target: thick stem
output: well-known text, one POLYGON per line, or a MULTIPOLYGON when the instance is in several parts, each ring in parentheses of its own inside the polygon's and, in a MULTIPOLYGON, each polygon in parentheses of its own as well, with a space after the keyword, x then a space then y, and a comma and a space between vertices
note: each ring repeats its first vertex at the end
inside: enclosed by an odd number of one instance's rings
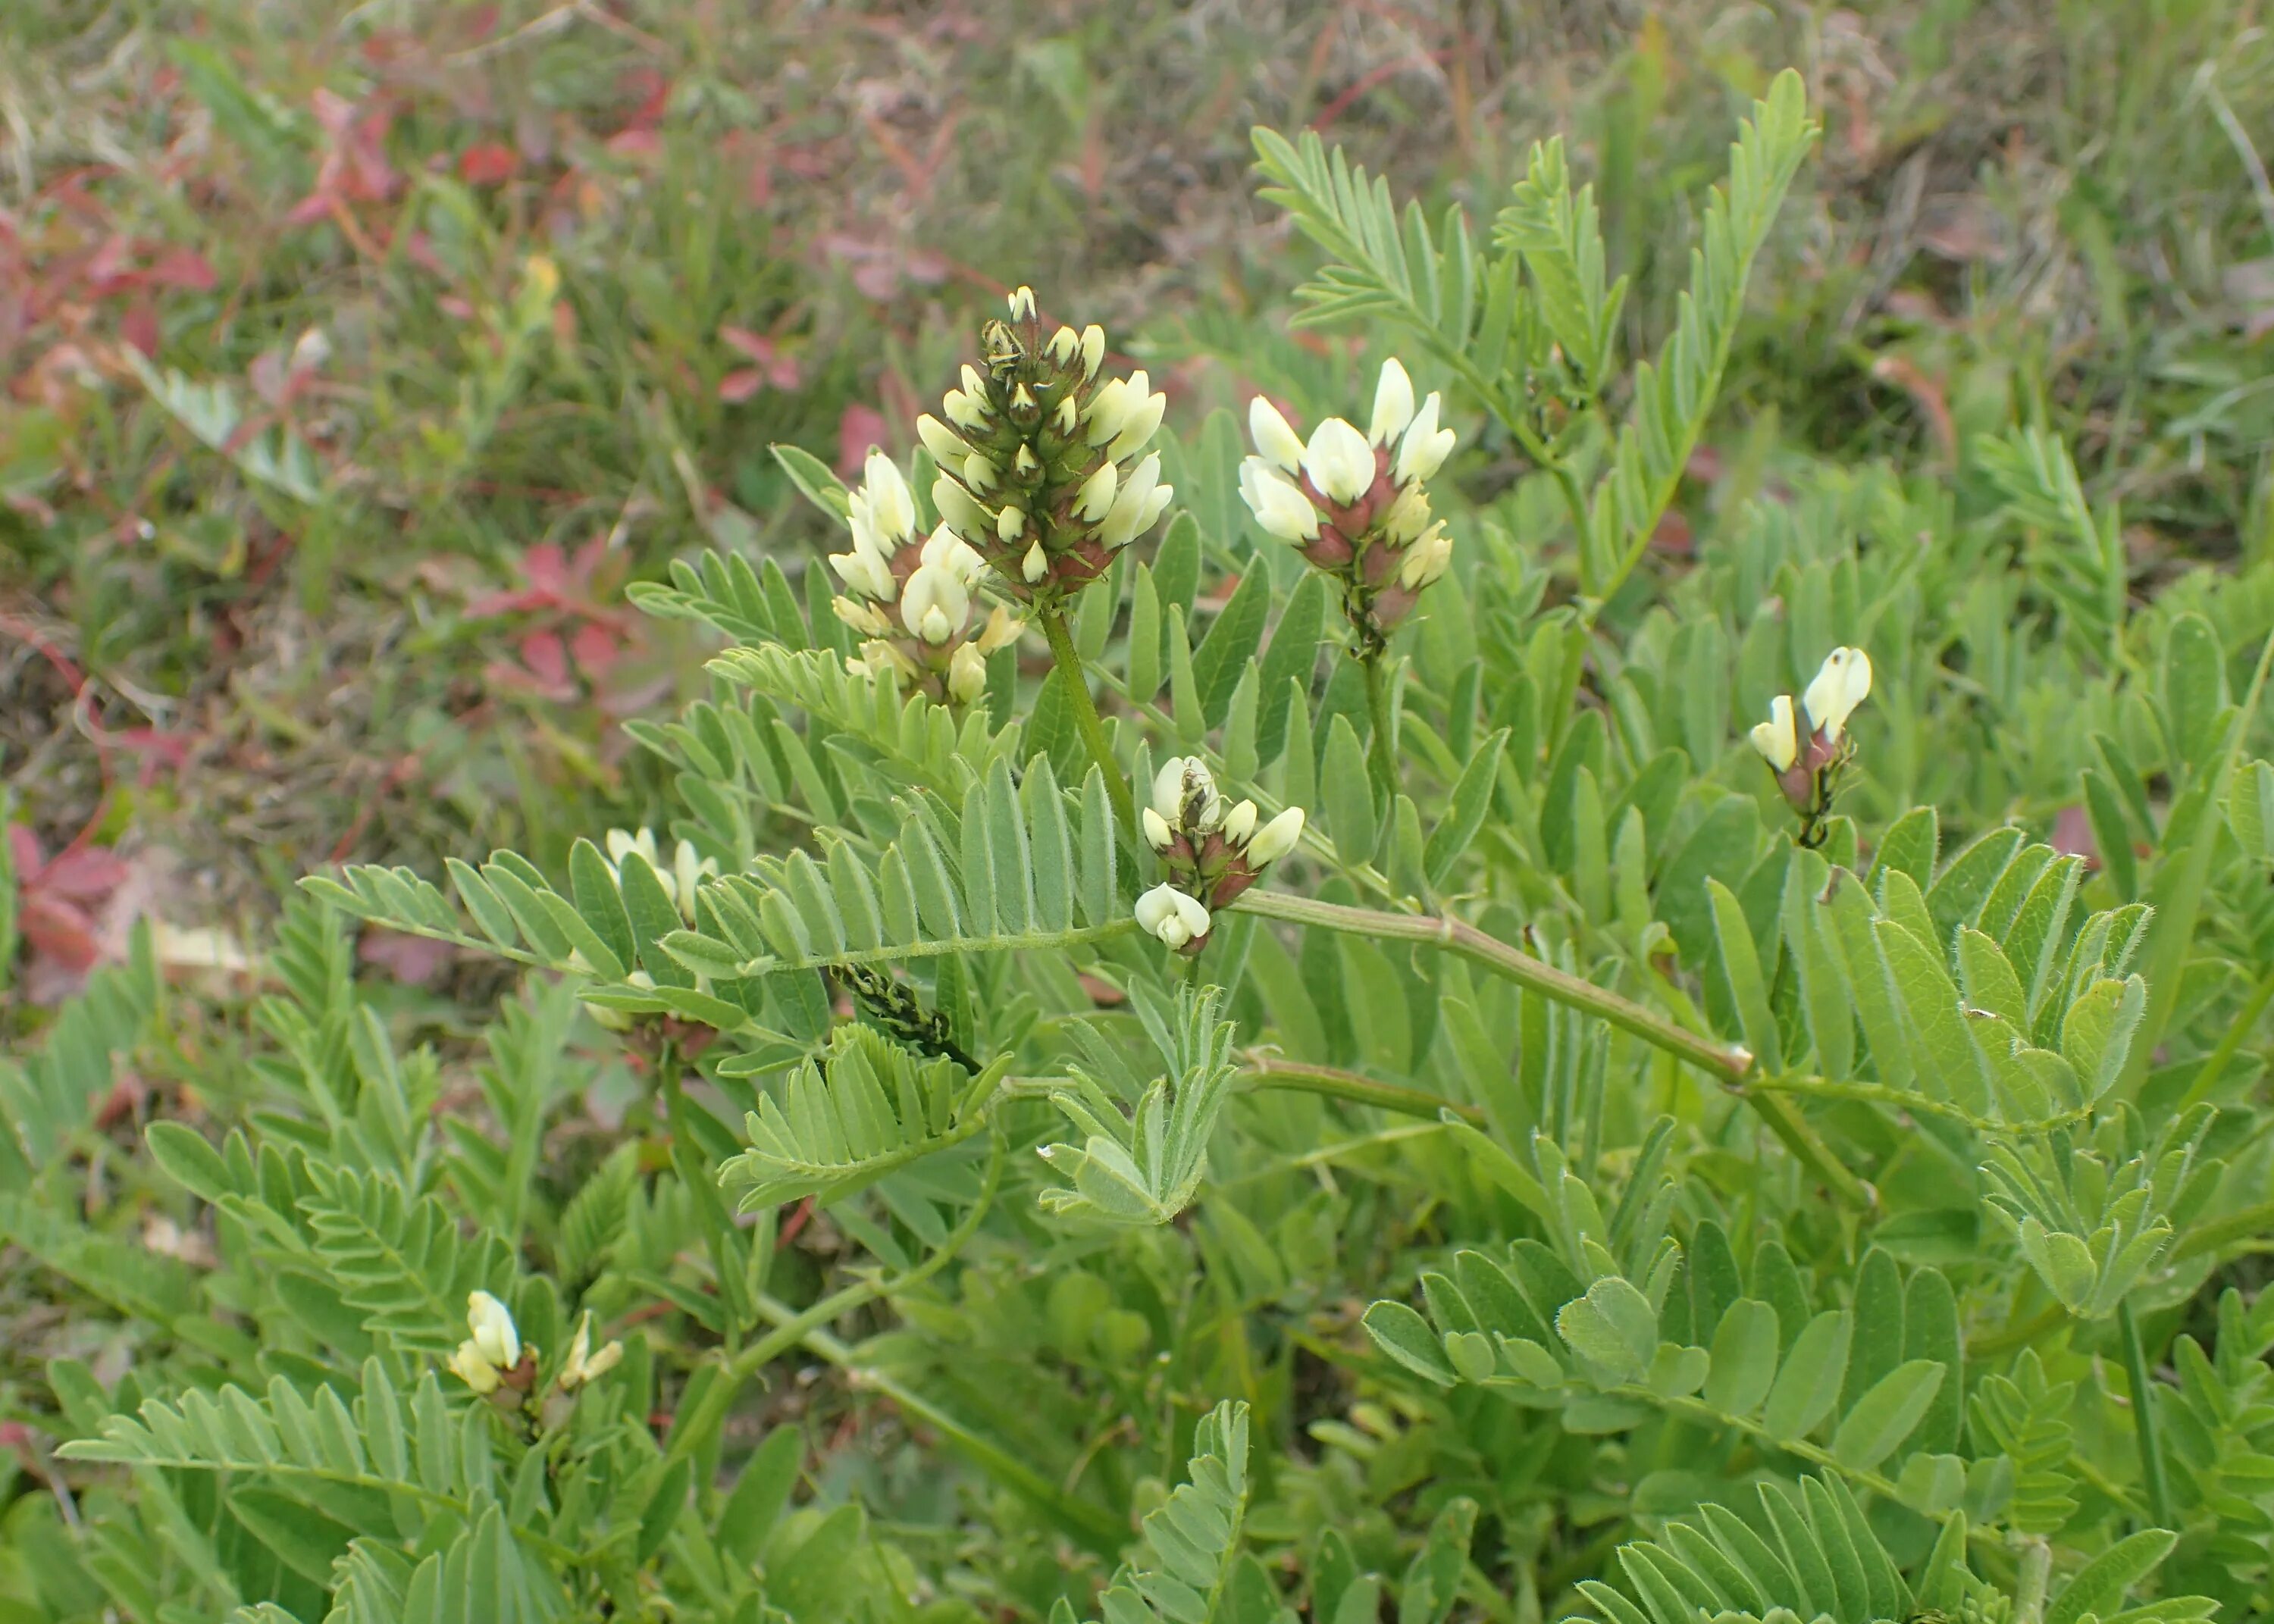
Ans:
POLYGON ((1706 1071, 1719 1083, 1736 1093, 1818 1179, 1846 1203, 1866 1211, 1877 1207, 1876 1192, 1844 1164, 1787 1098, 1745 1087, 1755 1062, 1748 1049, 1705 1038, 1623 996, 1509 946, 1465 921, 1441 916, 1376 911, 1258 890, 1246 892, 1231 906, 1274 918, 1374 938, 1423 943, 1457 954, 1546 997, 1586 1012, 1706 1071))
POLYGON ((1393 808, 1397 785, 1394 724, 1389 691, 1395 673, 1384 670, 1388 656, 1377 648, 1362 656, 1371 726, 1368 757, 1386 816, 1393 808))
POLYGON ((1118 820, 1127 836, 1135 838, 1136 814, 1126 775, 1117 760, 1089 690, 1082 659, 1073 642, 1061 605, 1038 606, 1035 617, 1043 628, 1079 730, 1093 760, 1100 768, 1118 820))
POLYGON ((1303 1092, 1353 1101, 1435 1122, 1446 1110, 1472 1124, 1482 1126, 1486 1116, 1479 1108, 1446 1100, 1424 1091, 1382 1081, 1337 1068, 1306 1064, 1251 1050, 1244 1058, 1250 1087, 1303 1092))
POLYGON ((2029 1538, 2022 1544, 2018 1567, 2013 1619, 2014 1624, 2042 1624, 2051 1572, 2051 1549, 2048 1541, 2040 1537, 2029 1538))
POLYGON ((1500 975, 1553 1000, 1588 1012, 1696 1065, 1725 1085, 1738 1085, 1750 1075, 1755 1061, 1750 1051, 1694 1034, 1630 1000, 1517 950, 1460 920, 1428 914, 1393 913, 1339 905, 1258 889, 1245 892, 1231 906, 1280 920, 1381 939, 1409 941, 1436 946, 1482 965, 1500 975))
POLYGON ((2135 1313, 2129 1300, 2119 1304, 2118 1317, 2130 1391, 2130 1402, 2150 1508, 2159 1528, 2174 1529, 2167 1477, 2153 1404, 2153 1388, 2135 1313))

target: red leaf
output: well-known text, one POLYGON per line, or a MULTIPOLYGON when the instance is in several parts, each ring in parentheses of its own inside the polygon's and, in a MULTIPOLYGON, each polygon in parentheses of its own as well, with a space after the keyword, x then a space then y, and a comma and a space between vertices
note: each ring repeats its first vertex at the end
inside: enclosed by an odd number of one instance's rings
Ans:
POLYGON ((729 325, 720 327, 718 334, 720 342, 745 357, 764 365, 772 364, 776 357, 777 346, 772 338, 748 329, 729 325))
POLYGON ((568 673, 568 654, 562 641, 557 633, 546 629, 528 634, 519 642, 518 651, 524 665, 546 685, 556 688, 566 685, 568 673))
POLYGON ((17 923, 23 939, 36 953, 78 974, 91 969, 101 957, 101 945, 93 919, 79 906, 58 897, 34 894, 23 898, 17 923))
POLYGON ((164 252, 153 264, 148 273, 150 280, 159 284, 197 291, 211 290, 217 283, 216 274, 209 261, 196 249, 177 245, 164 252))
POLYGON ((501 184, 516 174, 519 166, 519 155, 512 149, 499 143, 485 142, 470 147, 459 156, 458 166, 460 177, 471 185, 489 186, 501 184))
POLYGON ((384 970, 400 983, 419 987, 429 981, 451 960, 456 950, 448 944, 377 928, 365 931, 358 944, 358 958, 365 963, 384 970))
POLYGON ((145 296, 136 301, 123 315, 120 321, 120 332, 122 339, 146 357, 155 359, 161 342, 161 332, 154 304, 145 296))
POLYGON ((596 622, 585 621, 574 634, 570 646, 578 667, 588 675, 597 679, 616 662, 621 651, 620 641, 610 629, 596 622))
POLYGON ((839 427, 839 454, 836 470, 847 477, 858 477, 869 447, 882 443, 887 426, 883 415, 869 406, 856 402, 846 406, 839 427))
POLYGON ((757 367, 739 369, 724 376, 718 387, 719 399, 730 403, 739 403, 749 400, 764 387, 766 381, 765 373, 757 367))

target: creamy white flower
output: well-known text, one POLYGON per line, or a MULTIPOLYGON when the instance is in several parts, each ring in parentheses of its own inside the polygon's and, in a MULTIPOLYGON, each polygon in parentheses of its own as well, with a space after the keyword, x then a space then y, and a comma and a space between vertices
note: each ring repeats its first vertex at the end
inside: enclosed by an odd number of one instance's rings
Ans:
POLYGON ((1080 338, 1071 327, 1060 326, 1047 342, 1046 350, 1054 363, 1062 367, 1071 364, 1079 350, 1080 338))
POLYGON ((1156 432, 1165 409, 1165 396, 1150 391, 1148 373, 1140 368, 1125 379, 1113 379, 1101 387, 1092 398, 1087 411, 1085 440, 1092 447, 1107 446, 1109 458, 1118 461, 1134 454, 1156 432))
POLYGON ((1133 404, 1119 432, 1107 447, 1107 455, 1116 462, 1126 461, 1145 447, 1159 428, 1165 412, 1166 398, 1164 393, 1154 392, 1133 404))
POLYGON ((1110 461, 1102 464, 1080 487, 1073 504, 1073 516, 1086 523, 1094 523, 1104 518, 1111 510, 1118 486, 1118 471, 1116 464, 1110 461))
POLYGON ((1075 432, 1081 422, 1079 402, 1071 393, 1063 396, 1051 416, 1057 432, 1070 439, 1075 432))
POLYGON ((982 534, 995 526, 996 516, 976 500, 962 485, 944 473, 934 484, 931 493, 935 506, 945 523, 960 533, 982 534))
POLYGON ((851 591, 880 602, 892 602, 898 593, 898 585, 887 560, 862 532, 856 529, 855 546, 849 553, 828 555, 829 564, 851 591))
POLYGON ((683 919, 691 923, 696 917, 697 891, 703 881, 718 874, 718 864, 714 859, 701 856, 690 841, 682 838, 675 844, 673 868, 674 898, 683 919))
POLYGON ((1385 533, 1394 544, 1403 545, 1412 542, 1428 528, 1432 511, 1426 488, 1417 483, 1403 487, 1382 522, 1385 533))
POLYGON ((521 1346, 515 1323, 504 1304, 487 1291, 477 1290, 470 1293, 468 1320, 472 1344, 485 1360, 501 1370, 510 1370, 521 1362, 521 1346))
POLYGON ((1400 567, 1398 579, 1400 586, 1410 591, 1418 591, 1441 577, 1448 568, 1454 544, 1441 520, 1412 544, 1400 567))
POLYGON ((1011 320, 1022 321, 1035 320, 1037 306, 1035 296, 1030 287, 1021 285, 1010 294, 1008 301, 1011 320))
POLYGON ((1099 540, 1109 549, 1119 549, 1152 525, 1173 494, 1173 488, 1159 484, 1160 455, 1156 452, 1148 454, 1121 482, 1112 504, 1099 529, 1099 540))
POLYGON ((949 390, 943 397, 942 409, 950 422, 968 431, 980 432, 989 427, 990 418, 983 395, 963 388, 949 390))
POLYGON ((874 605, 864 600, 840 595, 833 598, 832 603, 832 611, 842 622, 864 636, 879 637, 890 635, 892 621, 874 605))
POLYGON ((946 681, 947 691, 954 700, 967 704, 975 702, 984 691, 987 673, 983 653, 976 643, 965 643, 957 648, 951 658, 946 681))
POLYGON ((963 626, 969 610, 969 590, 965 582, 946 565, 924 563, 911 575, 901 598, 901 618, 908 632, 934 645, 944 643, 963 626))
POLYGON ((1748 735, 1754 748, 1780 774, 1791 769, 1799 755, 1793 699, 1781 694, 1772 700, 1770 719, 1754 726, 1748 735))
POLYGON ((1251 437, 1262 458, 1284 473, 1292 474, 1299 469, 1304 449, 1302 440, 1270 401, 1260 394, 1251 400, 1248 417, 1251 437))
POLYGON ((652 830, 643 826, 636 833, 619 828, 610 828, 604 837, 604 845, 612 866, 620 864, 628 853, 636 851, 647 861, 651 868, 659 866, 659 847, 652 830))
POLYGON ((978 653, 983 656, 990 655, 997 650, 1015 643, 1023 630, 1024 622, 1011 616, 1005 608, 998 605, 993 608, 980 635, 975 641, 978 653))
POLYGON ((928 413, 920 416, 915 424, 919 440, 942 466, 954 466, 971 455, 971 447, 937 417, 928 413))
POLYGON ((1148 844, 1156 851, 1166 850, 1177 838, 1169 823, 1155 807, 1148 806, 1141 809, 1141 825, 1148 844))
POLYGON ((486 1395, 495 1391, 501 1383, 498 1370, 488 1362, 475 1342, 469 1340, 460 1343, 448 1362, 448 1368, 463 1380, 478 1395, 486 1395))
POLYGON ((1025 581, 1030 584, 1039 583, 1048 572, 1049 566, 1047 557, 1040 541, 1036 540, 1030 547, 1021 561, 1021 573, 1025 581))
POLYGON ((914 534, 916 515, 912 493, 895 463, 880 450, 870 449, 865 460, 863 492, 878 541, 888 549, 903 543, 914 534))
POLYGON ((1276 861, 1293 849, 1299 838, 1305 823, 1305 814, 1301 808, 1291 807, 1284 810, 1257 831, 1246 842, 1245 854, 1250 865, 1258 866, 1276 861))
POLYGON ((945 568, 968 585, 975 583, 983 569, 984 560, 946 524, 940 524, 926 541, 919 555, 920 564, 945 568))
POLYGON ((1094 377, 1102 365, 1106 347, 1106 335, 1102 327, 1092 323, 1084 328, 1081 336, 1081 357, 1085 377, 1094 377))
POLYGON ((1385 446, 1404 431, 1414 416, 1414 395, 1411 380, 1400 363, 1394 357, 1384 362, 1380 372, 1368 434, 1369 442, 1377 447, 1385 446))
POLYGON ((1240 475, 1240 493, 1261 528, 1274 537, 1298 545, 1314 539, 1320 532, 1321 518, 1308 496, 1263 457, 1252 456, 1243 461, 1240 475))
POLYGON ((1229 844, 1235 847, 1242 847, 1254 831, 1258 816, 1257 808, 1252 800, 1243 800, 1231 808, 1224 819, 1222 832, 1229 844))
POLYGON ((1026 519, 1025 511, 1013 503, 1006 503, 997 515, 994 529, 998 538, 1005 545, 1013 541, 1024 532, 1026 519))
POLYGON ((998 475, 992 460, 975 451, 964 459, 960 469, 966 483, 975 492, 984 492, 998 484, 998 475))
POLYGON ((606 1373, 621 1360, 623 1350, 621 1342, 613 1340, 595 1352, 591 1350, 591 1315, 588 1309, 581 1319, 558 1381, 562 1390, 571 1392, 606 1373))
POLYGON ((1193 821, 1212 829, 1221 820, 1220 796, 1209 769, 1199 756, 1171 756, 1156 771, 1152 795, 1154 807, 1172 823, 1183 822, 1187 808, 1197 808, 1193 821))
POLYGON ((1871 691, 1872 673, 1868 654, 1862 649, 1841 646, 1834 650, 1805 691, 1803 703, 1812 727, 1822 731, 1828 741, 1837 742, 1849 717, 1871 691))
POLYGON ((1363 496, 1374 479, 1375 470, 1373 448, 1355 427, 1339 417, 1329 417, 1321 422, 1314 431, 1303 455, 1302 466, 1314 485, 1330 500, 1341 506, 1354 502, 1363 496))
POLYGON ((1393 477, 1399 483, 1408 485, 1431 477, 1438 471, 1458 440, 1453 429, 1439 429, 1440 396, 1433 391, 1405 430, 1392 466, 1393 477))
POLYGON ((1135 903, 1135 916, 1141 927, 1175 951, 1208 934, 1211 923, 1209 913, 1201 902, 1164 882, 1144 893, 1135 903))

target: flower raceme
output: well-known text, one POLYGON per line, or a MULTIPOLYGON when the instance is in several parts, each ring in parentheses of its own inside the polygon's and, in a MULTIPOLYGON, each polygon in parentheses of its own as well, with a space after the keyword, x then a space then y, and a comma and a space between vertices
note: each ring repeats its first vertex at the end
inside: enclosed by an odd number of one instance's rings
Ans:
POLYGON ((1160 455, 1143 450, 1161 423, 1166 402, 1140 370, 1125 378, 1101 379, 1106 342, 1103 328, 1059 327, 1046 340, 1031 289, 1022 287, 1011 297, 1009 320, 990 320, 982 332, 982 366, 964 365, 960 386, 944 396, 941 417, 920 417, 917 432, 942 470, 930 492, 945 524, 991 566, 1004 587, 1022 602, 1063 599, 1103 574, 1118 551, 1151 527, 1169 503, 1173 489, 1159 480, 1160 455))
POLYGON ((504 1381, 521 1374, 525 1354, 510 1312, 501 1301, 487 1291, 477 1290, 469 1294, 468 1324, 471 1336, 457 1347, 448 1365, 477 1395, 486 1395, 496 1391, 504 1381))
POLYGON ((998 605, 975 629, 972 623, 983 564, 981 555, 945 523, 921 538, 912 492, 892 459, 872 447, 865 462, 863 486, 850 496, 851 549, 828 560, 847 590, 832 600, 834 613, 864 639, 859 657, 848 658, 848 668, 880 674, 888 668, 937 700, 971 703, 985 688, 985 657, 1015 640, 1023 625, 998 605))
POLYGON ((654 831, 644 826, 636 831, 612 827, 605 833, 604 841, 610 873, 621 890, 621 868, 627 855, 636 851, 671 896, 682 919, 691 925, 696 919, 697 892, 702 882, 719 873, 716 860, 700 855, 691 842, 682 838, 676 843, 671 861, 667 866, 662 859, 654 831))
POLYGON ((1256 882, 1264 868, 1295 847, 1304 824, 1304 811, 1291 807, 1263 823, 1252 800, 1229 805, 1218 792, 1209 771, 1198 757, 1173 757, 1156 773, 1150 801, 1139 817, 1146 840, 1167 870, 1168 877, 1139 898, 1135 909, 1139 925, 1173 951, 1190 956, 1204 949, 1212 924, 1212 910, 1224 907, 1256 882))
POLYGON ((1772 701, 1769 718, 1751 729, 1750 741, 1769 764, 1783 795, 1795 810, 1813 822, 1829 811, 1833 776, 1853 753, 1853 746, 1845 731, 1848 719, 1871 692, 1872 671, 1868 654, 1860 648, 1835 647, 1805 689, 1797 710, 1790 695, 1780 695, 1772 701))
POLYGON ((1453 545, 1441 521, 1432 520, 1425 482, 1440 470, 1457 440, 1452 429, 1440 426, 1441 397, 1433 391, 1417 409, 1411 379, 1400 363, 1392 357, 1380 370, 1369 427, 1364 434, 1342 417, 1325 418, 1305 440, 1267 398, 1258 395, 1250 403, 1249 427, 1257 452, 1245 460, 1240 473, 1241 495, 1264 531, 1296 547, 1310 563, 1343 583, 1345 608, 1362 634, 1378 640, 1406 616, 1422 590, 1445 573, 1453 545))

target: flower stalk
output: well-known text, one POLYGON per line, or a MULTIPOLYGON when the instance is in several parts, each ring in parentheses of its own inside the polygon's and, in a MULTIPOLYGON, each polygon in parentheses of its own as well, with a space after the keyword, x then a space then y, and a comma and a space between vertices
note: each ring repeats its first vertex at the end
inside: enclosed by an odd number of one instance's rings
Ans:
POLYGON ((1118 765, 1103 721, 1090 693, 1085 666, 1060 605, 1037 604, 1034 616, 1044 633, 1080 733, 1090 756, 1102 771, 1118 825, 1133 839, 1137 833, 1135 808, 1125 771, 1118 765))

